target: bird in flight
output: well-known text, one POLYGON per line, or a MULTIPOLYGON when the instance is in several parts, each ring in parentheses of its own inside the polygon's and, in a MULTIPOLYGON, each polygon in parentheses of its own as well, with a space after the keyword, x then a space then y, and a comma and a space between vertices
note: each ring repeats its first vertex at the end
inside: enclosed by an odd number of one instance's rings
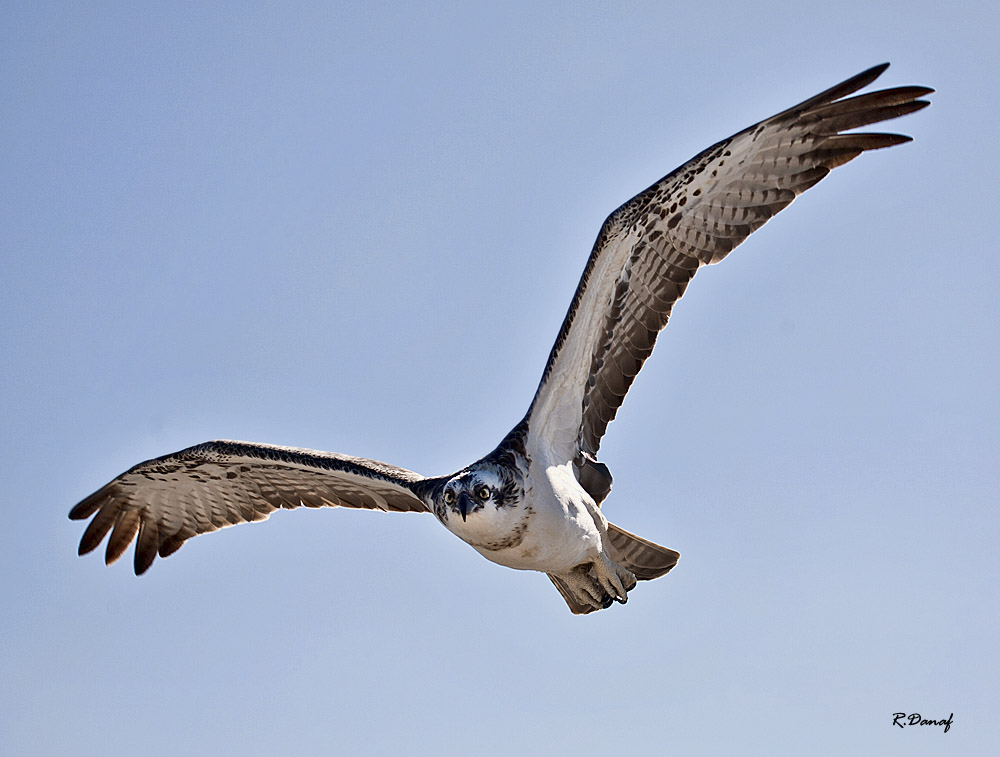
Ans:
POLYGON ((91 518, 79 545, 79 555, 93 551, 110 531, 104 560, 111 565, 135 539, 134 571, 142 575, 156 558, 172 555, 191 537, 240 523, 263 520, 277 508, 344 507, 433 514, 442 525, 491 561, 512 568, 546 573, 574 614, 586 614, 625 600, 638 581, 658 578, 674 568, 680 554, 610 524, 600 509, 613 484, 608 467, 597 459, 602 437, 692 277, 701 266, 719 262, 754 231, 833 170, 864 152, 910 141, 905 135, 851 131, 922 109, 932 89, 912 85, 850 96, 875 80, 889 65, 883 63, 711 146, 612 212, 600 231, 526 414, 491 453, 452 474, 428 477, 378 461, 329 452, 236 441, 211 441, 138 464, 77 504, 68 516, 76 521, 91 518))

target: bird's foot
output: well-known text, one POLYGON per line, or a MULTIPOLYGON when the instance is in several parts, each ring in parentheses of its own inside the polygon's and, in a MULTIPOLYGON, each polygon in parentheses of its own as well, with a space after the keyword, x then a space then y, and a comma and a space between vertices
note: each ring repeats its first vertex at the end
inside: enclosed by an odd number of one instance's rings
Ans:
POLYGON ((579 565, 569 573, 559 576, 561 583, 560 590, 571 595, 567 600, 574 612, 590 612, 597 609, 606 609, 615 601, 623 604, 627 602, 627 594, 636 584, 636 578, 632 572, 601 555, 596 561, 579 565))
POLYGON ((627 601, 627 593, 636 586, 637 580, 632 572, 611 560, 603 554, 593 563, 590 573, 603 594, 623 604, 627 601))

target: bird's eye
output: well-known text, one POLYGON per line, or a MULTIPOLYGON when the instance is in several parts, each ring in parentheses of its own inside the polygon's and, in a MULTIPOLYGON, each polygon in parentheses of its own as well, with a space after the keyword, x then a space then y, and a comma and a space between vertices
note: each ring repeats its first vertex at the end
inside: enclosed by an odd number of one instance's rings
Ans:
POLYGON ((488 500, 490 497, 490 489, 486 486, 481 486, 477 491, 477 497, 482 500, 488 500))
POLYGON ((454 502, 455 498, 455 493, 451 490, 447 490, 444 494, 444 500, 446 504, 450 504, 454 502))

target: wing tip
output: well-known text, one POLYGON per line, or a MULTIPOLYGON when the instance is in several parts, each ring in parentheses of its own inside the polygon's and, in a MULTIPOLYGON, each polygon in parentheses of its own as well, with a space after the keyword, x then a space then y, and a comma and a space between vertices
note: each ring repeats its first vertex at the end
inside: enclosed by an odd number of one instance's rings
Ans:
POLYGON ((862 133, 841 135, 845 140, 855 136, 855 142, 865 151, 877 149, 881 149, 914 141, 912 136, 894 133, 887 133, 866 132, 862 133))
POLYGON ((70 520, 85 520, 96 512, 100 508, 102 496, 104 490, 103 489, 90 495, 75 505, 69 512, 68 516, 70 520))
MULTIPOLYGON (((890 67, 890 62, 885 62, 869 68, 855 76, 851 81, 866 79, 867 81, 860 86, 865 86, 875 80, 890 67)), ((934 93, 936 89, 918 85, 906 87, 905 89, 912 91, 915 97, 918 97, 934 93)))
POLYGON ((890 62, 885 62, 871 67, 833 87, 825 93, 831 96, 832 100, 836 100, 869 85, 882 75, 890 66, 890 62))
POLYGON ((150 555, 144 555, 137 549, 134 556, 133 568, 135 576, 141 576, 146 573, 153 563, 157 554, 154 550, 150 555))
MULTIPOLYGON (((859 90, 869 85, 882 75, 890 65, 887 61, 869 68, 788 109, 777 114, 771 118, 781 118, 800 114, 807 110, 838 103, 859 90)), ((934 92, 931 88, 914 86, 899 88, 885 92, 900 91, 905 91, 914 98, 934 92)))
POLYGON ((868 78, 867 84, 876 79, 880 76, 890 67, 891 63, 887 61, 882 63, 874 65, 858 74, 855 78, 857 79, 868 78))

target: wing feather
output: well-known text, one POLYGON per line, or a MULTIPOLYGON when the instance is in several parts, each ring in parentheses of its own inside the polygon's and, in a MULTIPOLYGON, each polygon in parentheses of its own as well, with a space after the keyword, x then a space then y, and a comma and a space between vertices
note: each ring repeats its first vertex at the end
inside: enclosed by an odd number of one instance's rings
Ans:
POLYGON ((911 138, 897 134, 842 132, 912 113, 930 104, 919 98, 934 91, 921 86, 905 86, 848 97, 876 79, 889 65, 883 63, 712 146, 614 211, 603 224, 549 359, 528 415, 530 447, 561 459, 593 459, 608 424, 614 418, 631 383, 654 346, 658 334, 698 268, 721 260, 746 238, 832 170, 866 151, 906 143, 911 138))
POLYGON ((107 543, 105 557, 106 565, 114 562, 123 554, 138 532, 140 523, 139 515, 135 510, 127 509, 119 509, 115 520, 115 524, 107 543))
POLYGON ((422 512, 428 510, 418 493, 420 483, 428 480, 418 474, 377 461, 303 449, 229 441, 211 441, 137 465, 80 502, 69 512, 72 520, 92 518, 81 538, 79 555, 93 551, 110 532, 105 553, 106 564, 114 563, 135 540, 134 571, 138 575, 148 570, 157 556, 168 557, 191 537, 241 523, 264 520, 276 509, 335 507, 341 506, 399 512, 422 512))

